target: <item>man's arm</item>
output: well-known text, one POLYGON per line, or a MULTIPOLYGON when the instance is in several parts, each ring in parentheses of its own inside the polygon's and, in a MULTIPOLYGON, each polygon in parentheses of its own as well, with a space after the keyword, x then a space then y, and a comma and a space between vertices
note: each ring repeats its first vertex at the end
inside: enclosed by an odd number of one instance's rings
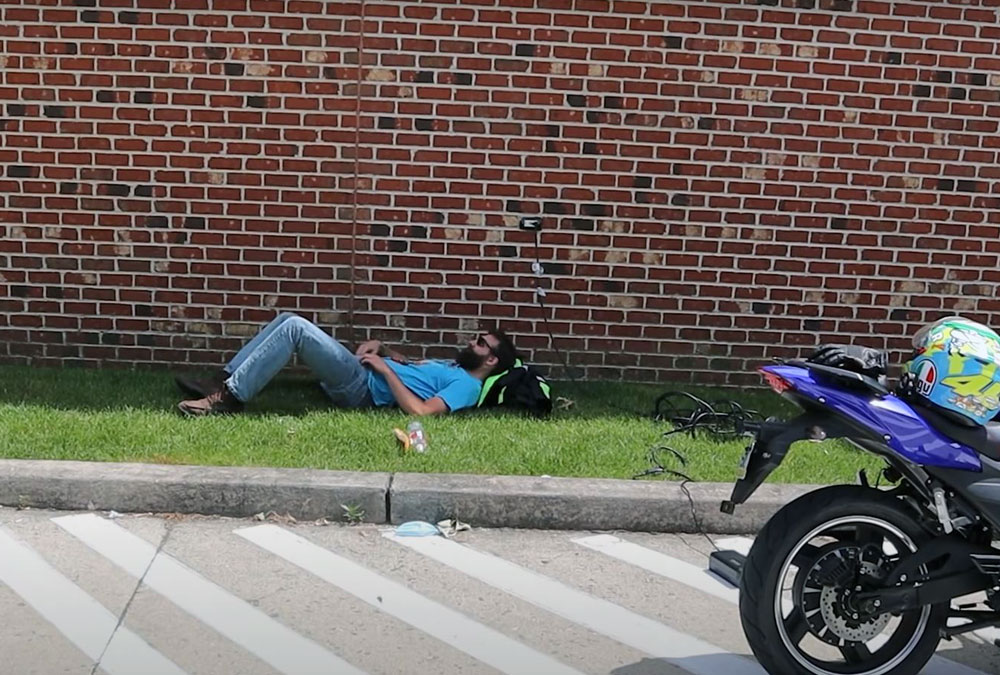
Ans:
POLYGON ((391 349, 379 340, 368 340, 360 345, 356 351, 356 355, 360 357, 367 353, 376 354, 382 357, 388 357, 395 361, 402 363, 410 363, 409 359, 401 353, 391 349))
POLYGON ((450 409, 441 397, 435 396, 425 401, 408 389, 398 376, 385 362, 381 357, 373 353, 366 353, 361 358, 361 364, 383 375, 399 407, 409 414, 420 416, 438 414, 446 412, 450 409))

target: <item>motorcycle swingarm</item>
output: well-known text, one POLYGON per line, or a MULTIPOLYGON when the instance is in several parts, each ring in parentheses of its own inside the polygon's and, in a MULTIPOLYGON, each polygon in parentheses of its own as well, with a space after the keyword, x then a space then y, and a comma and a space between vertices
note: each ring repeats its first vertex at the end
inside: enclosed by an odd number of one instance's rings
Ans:
POLYGON ((722 502, 721 511, 732 515, 736 505, 744 503, 782 462, 794 442, 807 439, 818 440, 848 436, 849 429, 828 414, 821 414, 814 412, 807 412, 789 421, 770 418, 761 424, 752 444, 747 448, 741 463, 744 468, 744 475, 736 481, 730 499, 722 502))
POLYGON ((993 580, 976 570, 970 570, 965 572, 933 579, 919 585, 910 584, 872 592, 862 592, 853 597, 859 606, 869 603, 880 613, 908 611, 925 606, 948 602, 954 598, 985 590, 993 585, 993 580))

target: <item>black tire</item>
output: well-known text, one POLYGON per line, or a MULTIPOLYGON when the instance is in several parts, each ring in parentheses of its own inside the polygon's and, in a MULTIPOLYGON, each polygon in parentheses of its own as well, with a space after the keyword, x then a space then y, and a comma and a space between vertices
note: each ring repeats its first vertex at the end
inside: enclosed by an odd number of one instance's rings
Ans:
MULTIPOLYGON (((753 652, 762 666, 773 675, 916 675, 932 656, 940 640, 940 630, 947 621, 948 603, 900 614, 897 627, 910 634, 892 638, 875 652, 844 652, 844 668, 810 657, 801 647, 804 639, 790 637, 804 634, 812 640, 820 640, 807 624, 815 619, 804 619, 805 615, 815 616, 816 612, 802 612, 797 622, 791 620, 792 611, 784 619, 780 616, 789 605, 782 603, 782 585, 793 567, 794 552, 800 556, 797 560, 820 560, 822 549, 807 546, 811 536, 829 522, 834 534, 838 523, 851 524, 850 517, 858 517, 858 533, 882 528, 876 522, 886 523, 905 535, 903 545, 919 547, 931 537, 916 521, 912 512, 898 499, 880 491, 859 486, 840 485, 824 488, 803 496, 782 508, 761 530, 746 560, 740 583, 739 610, 744 633, 753 652), (871 668, 865 664, 866 657, 882 654, 872 660, 871 668), (877 658, 889 658, 880 664, 877 658), (797 631, 789 627, 797 623, 797 631), (892 656, 898 645, 899 653, 892 656)), ((804 598, 797 574, 792 585, 793 607, 804 598)), ((847 643, 848 647, 861 644, 861 640, 847 643)))

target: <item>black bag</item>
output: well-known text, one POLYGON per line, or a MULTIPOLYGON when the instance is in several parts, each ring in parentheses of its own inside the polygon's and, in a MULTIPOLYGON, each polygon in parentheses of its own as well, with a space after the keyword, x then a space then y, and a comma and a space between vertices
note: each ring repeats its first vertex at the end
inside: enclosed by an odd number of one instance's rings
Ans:
POLYGON ((477 408, 498 407, 529 413, 539 417, 547 415, 552 411, 551 385, 534 367, 526 365, 519 358, 510 369, 489 377, 484 381, 477 408))

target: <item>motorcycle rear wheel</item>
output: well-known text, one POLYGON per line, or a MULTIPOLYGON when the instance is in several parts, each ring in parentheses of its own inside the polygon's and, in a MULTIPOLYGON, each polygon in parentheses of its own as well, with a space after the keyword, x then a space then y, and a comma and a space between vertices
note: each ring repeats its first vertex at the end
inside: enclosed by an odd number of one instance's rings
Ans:
POLYGON ((940 640, 940 629, 947 623, 948 603, 927 606, 898 614, 864 615, 852 603, 852 595, 861 586, 865 591, 877 586, 877 578, 902 558, 913 554, 930 536, 899 499, 870 488, 843 485, 826 488, 807 494, 782 508, 761 530, 746 560, 740 584, 740 617, 749 645, 762 666, 772 675, 916 675, 932 656, 940 640))

